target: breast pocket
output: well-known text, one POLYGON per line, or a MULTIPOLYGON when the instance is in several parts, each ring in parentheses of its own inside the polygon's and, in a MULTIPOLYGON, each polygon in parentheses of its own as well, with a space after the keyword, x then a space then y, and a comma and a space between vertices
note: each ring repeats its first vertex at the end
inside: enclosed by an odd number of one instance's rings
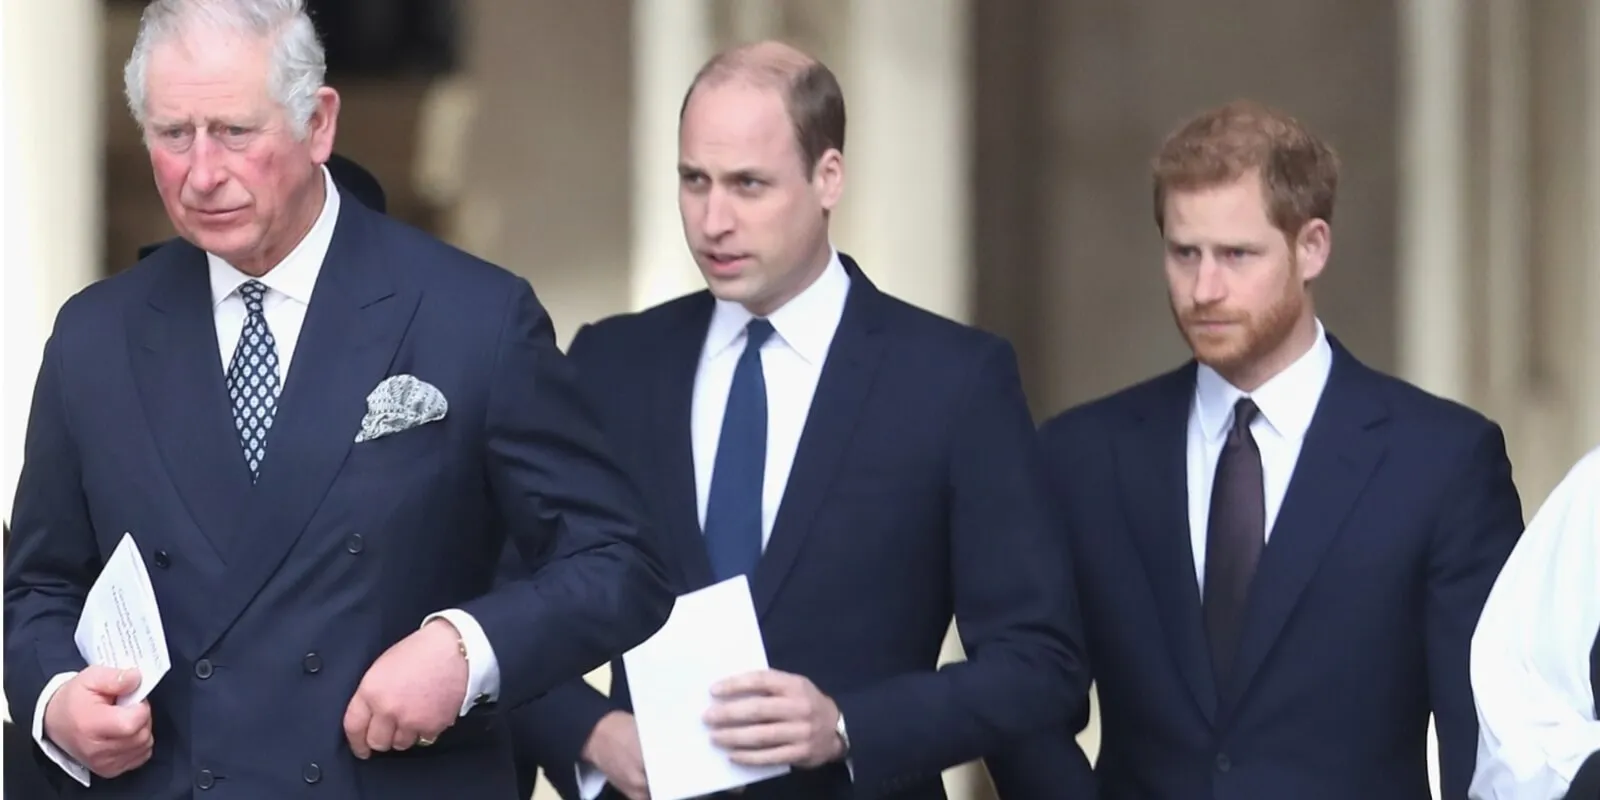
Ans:
POLYGON ((354 443, 345 464, 341 477, 357 481, 376 480, 392 483, 429 477, 438 473, 444 464, 456 454, 451 440, 448 421, 440 420, 385 435, 375 439, 354 443))

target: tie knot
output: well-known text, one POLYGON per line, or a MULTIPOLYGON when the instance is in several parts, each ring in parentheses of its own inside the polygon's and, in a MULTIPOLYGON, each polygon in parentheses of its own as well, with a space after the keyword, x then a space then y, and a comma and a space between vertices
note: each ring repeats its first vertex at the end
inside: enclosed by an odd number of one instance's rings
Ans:
POLYGON ((758 350, 775 331, 770 321, 764 318, 754 318, 748 323, 746 328, 747 342, 746 350, 758 350))
POLYGON ((257 280, 249 280, 239 287, 238 291, 249 312, 255 314, 262 313, 264 297, 267 288, 257 280))
POLYGON ((1236 403, 1234 409, 1234 415, 1232 432, 1236 436, 1247 434, 1250 426, 1259 414, 1259 409, 1250 397, 1241 397, 1236 403))

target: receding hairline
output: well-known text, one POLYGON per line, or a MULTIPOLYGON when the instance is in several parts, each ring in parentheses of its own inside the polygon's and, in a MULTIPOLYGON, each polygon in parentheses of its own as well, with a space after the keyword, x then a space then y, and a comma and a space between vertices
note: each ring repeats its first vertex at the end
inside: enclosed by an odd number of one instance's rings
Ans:
POLYGON ((818 60, 790 45, 774 41, 762 41, 735 47, 718 54, 706 63, 699 72, 691 89, 743 80, 762 86, 786 89, 811 69, 820 65, 818 60))

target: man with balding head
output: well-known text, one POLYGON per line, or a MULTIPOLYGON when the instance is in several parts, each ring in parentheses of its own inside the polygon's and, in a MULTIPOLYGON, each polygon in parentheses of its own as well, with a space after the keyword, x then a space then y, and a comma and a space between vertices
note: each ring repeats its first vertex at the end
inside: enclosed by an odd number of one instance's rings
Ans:
MULTIPOLYGON (((1012 348, 1003 340, 912 307, 876 289, 861 265, 833 249, 827 227, 845 184, 843 96, 829 69, 784 44, 762 43, 722 53, 703 67, 687 94, 680 119, 679 205, 688 245, 709 289, 582 328, 569 353, 657 524, 653 529, 681 593, 744 574, 750 582, 772 670, 734 678, 715 688, 706 716, 711 738, 739 764, 790 764, 791 773, 745 788, 744 798, 944 797, 940 771, 991 752, 1012 737, 1064 722, 1087 702, 1071 596, 1042 487, 1033 431, 1012 348), (953 613, 969 658, 939 670, 938 655, 953 613)), ((577 681, 518 711, 519 732, 565 797, 649 796, 621 662, 609 698, 577 681)))

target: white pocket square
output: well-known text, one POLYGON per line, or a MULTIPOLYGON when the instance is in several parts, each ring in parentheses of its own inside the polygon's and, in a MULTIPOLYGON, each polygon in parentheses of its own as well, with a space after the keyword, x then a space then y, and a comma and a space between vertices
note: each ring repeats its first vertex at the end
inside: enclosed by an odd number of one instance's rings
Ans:
POLYGON ((436 387, 411 375, 403 374, 386 378, 367 396, 367 411, 354 442, 360 443, 403 431, 444 418, 448 409, 446 398, 436 387))

